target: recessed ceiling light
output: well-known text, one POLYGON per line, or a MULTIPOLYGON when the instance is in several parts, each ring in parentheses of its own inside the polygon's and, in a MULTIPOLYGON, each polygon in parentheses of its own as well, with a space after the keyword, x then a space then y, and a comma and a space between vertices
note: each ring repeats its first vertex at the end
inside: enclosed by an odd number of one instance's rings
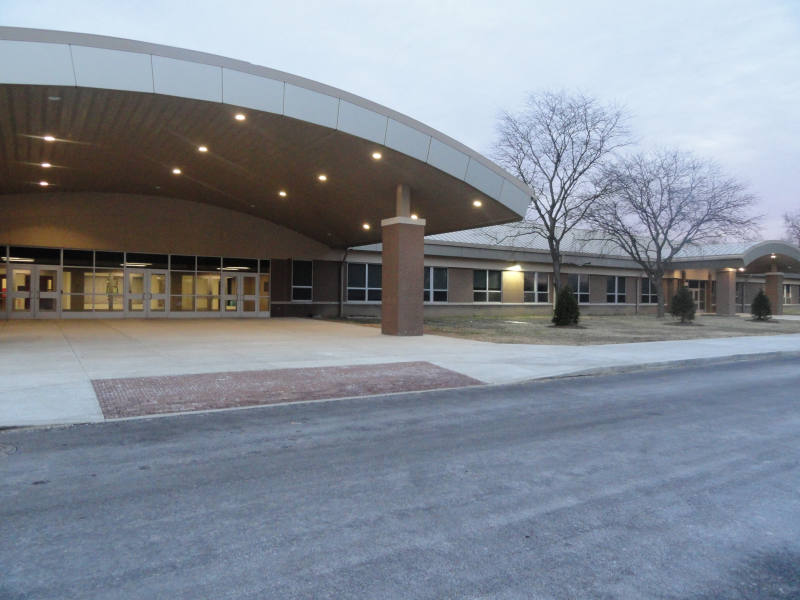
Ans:
POLYGON ((51 166, 51 164, 46 162, 44 163, 43 163, 40 165, 44 168, 50 168, 51 166))
POLYGON ((327 180, 327 176, 325 175, 321 175, 317 178, 321 181, 325 181, 327 180))
POLYGON ((368 223, 364 223, 363 226, 363 227, 365 230, 369 230, 370 229, 370 225, 368 223))
POLYGON ((482 202, 479 200, 475 200, 473 203, 474 206, 478 207, 482 206, 482 202))
POLYGON ((245 116, 244 114, 237 114, 236 116, 235 114, 235 119, 240 121, 244 121, 246 117, 245 116))
POLYGON ((61 98, 57 96, 50 96, 49 95, 48 100, 53 101, 59 101, 61 98))
POLYGON ((416 219, 414 220, 418 219, 418 216, 416 214, 412 214, 411 217, 411 219, 416 219))
POLYGON ((776 255, 775 254, 771 254, 771 258, 774 259, 776 258, 776 255))
POLYGON ((50 142, 55 141, 55 138, 53 136, 47 135, 48 136, 44 136, 44 140, 50 142))
POLYGON ((739 272, 740 271, 742 272, 746 270, 742 267, 743 268, 739 268, 739 272))
POLYGON ((39 185, 45 187, 49 185, 49 183, 45 181, 41 181, 39 185))
POLYGON ((177 168, 175 168, 172 170, 173 174, 179 175, 180 173, 181 175, 181 170, 177 168))
POLYGON ((197 149, 201 152, 207 152, 208 150, 208 148, 204 146, 201 146, 197 149))
POLYGON ((372 157, 375 159, 381 159, 382 157, 382 155, 380 153, 376 152, 372 154, 372 157))
POLYGON ((284 191, 280 191, 279 194, 279 196, 284 197, 288 196, 286 195, 288 194, 284 191))

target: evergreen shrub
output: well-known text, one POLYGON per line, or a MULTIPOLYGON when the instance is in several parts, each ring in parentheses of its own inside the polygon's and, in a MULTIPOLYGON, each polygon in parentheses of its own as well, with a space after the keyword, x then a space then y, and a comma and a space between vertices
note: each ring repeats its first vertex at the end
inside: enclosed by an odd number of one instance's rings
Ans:
POLYGON ((578 302, 571 288, 567 284, 557 295, 552 322, 557 326, 562 326, 577 325, 580 318, 580 314, 578 302))
POLYGON ((772 315, 771 310, 771 302, 763 290, 760 290, 753 299, 751 306, 751 315, 756 320, 762 321, 770 319, 772 315))
POLYGON ((682 323, 693 321, 695 317, 696 307, 691 293, 688 288, 682 286, 671 300, 670 313, 674 318, 680 319, 682 323))

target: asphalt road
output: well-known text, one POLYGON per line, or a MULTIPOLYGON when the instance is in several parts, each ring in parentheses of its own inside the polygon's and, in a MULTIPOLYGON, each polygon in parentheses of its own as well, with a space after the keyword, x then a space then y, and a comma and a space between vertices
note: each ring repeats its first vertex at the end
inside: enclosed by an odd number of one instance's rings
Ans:
POLYGON ((51 429, 0 431, 0 443, 18 448, 0 459, 0 595, 1 599, 398 598, 673 598, 677 599, 800 598, 800 361, 789 359, 344 401, 295 405, 51 429))

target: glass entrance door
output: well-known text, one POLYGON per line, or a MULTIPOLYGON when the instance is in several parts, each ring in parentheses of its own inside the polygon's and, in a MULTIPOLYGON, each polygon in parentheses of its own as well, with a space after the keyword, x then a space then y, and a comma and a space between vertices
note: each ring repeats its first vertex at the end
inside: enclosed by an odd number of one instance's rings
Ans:
POLYGON ((258 316, 258 300, 257 275, 240 273, 223 273, 223 311, 225 316, 254 317, 258 316))
POLYGON ((58 318, 61 312, 60 293, 60 279, 61 271, 60 267, 29 265, 23 267, 11 265, 8 280, 8 301, 10 305, 10 317, 15 318, 58 318))
POLYGON ((167 271, 140 269, 127 270, 126 279, 126 301, 125 312, 127 317, 141 317, 145 318, 166 317, 168 304, 167 285, 167 271))
POLYGON ((706 281, 702 280, 687 280, 687 286, 689 289, 696 307, 698 311, 706 311, 706 281))

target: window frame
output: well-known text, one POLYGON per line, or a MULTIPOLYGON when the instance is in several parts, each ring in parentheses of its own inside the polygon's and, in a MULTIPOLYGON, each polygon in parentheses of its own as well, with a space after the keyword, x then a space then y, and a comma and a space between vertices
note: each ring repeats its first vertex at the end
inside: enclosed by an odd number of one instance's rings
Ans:
POLYGON ((313 260, 298 260, 292 259, 291 276, 291 291, 292 289, 291 298, 291 302, 305 303, 309 303, 313 302, 313 279, 314 269, 313 260), (305 286, 295 285, 295 263, 309 263, 311 268, 311 286, 305 286), (309 298, 295 298, 295 290, 309 290, 309 298))
POLYGON ((550 304, 549 300, 550 282, 549 273, 533 272, 524 272, 523 277, 523 302, 530 304, 550 304), (533 289, 528 291, 526 288, 529 280, 528 277, 533 275, 533 289), (544 278, 545 291, 543 293, 539 288, 542 283, 539 279, 544 278), (534 300, 528 300, 529 295, 533 296, 534 300), (541 299, 543 294, 544 300, 541 299))
POLYGON ((627 281, 625 276, 606 276, 607 289, 606 290, 606 304, 627 304, 627 281), (620 287, 623 289, 620 293, 620 287), (620 282, 623 284, 620 286, 620 282))
POLYGON ((577 289, 572 289, 574 295, 579 304, 589 304, 591 299, 590 292, 590 278, 588 274, 583 274, 569 273, 567 276, 567 284, 572 288, 570 281, 573 277, 577 278, 578 284, 577 289), (586 291, 584 292, 580 290, 582 284, 585 279, 586 291))
POLYGON ((502 271, 491 269, 473 269, 473 303, 502 303, 502 271), (496 289, 489 287, 490 283, 490 273, 496 273, 499 277, 499 287, 496 289), (484 288, 475 288, 476 273, 483 273, 484 288), (483 295, 483 299, 478 299, 478 295, 483 295), (490 299, 490 295, 498 299, 490 299))
POLYGON ((349 303, 378 303, 382 302, 382 264, 370 263, 347 263, 346 286, 346 301, 349 303), (364 274, 364 287, 350 286, 350 272, 351 266, 363 266, 365 271, 364 274), (379 288, 369 283, 374 277, 375 269, 380 269, 380 275, 377 277, 381 280, 379 288), (352 299, 350 293, 351 290, 364 292, 364 300, 352 299), (373 271, 373 278, 370 277, 370 271, 373 271), (372 295, 371 292, 377 292, 372 295))
POLYGON ((445 267, 425 266, 423 280, 423 303, 441 304, 448 303, 449 299, 449 268, 445 267), (435 287, 435 271, 444 271, 446 283, 446 288, 435 287), (440 299, 437 299, 437 294, 440 299), (442 293, 444 298, 442 300, 442 293))
POLYGON ((651 281, 649 277, 642 277, 640 283, 641 287, 640 300, 640 304, 658 304, 658 299, 657 293, 655 290, 655 284, 651 281))

